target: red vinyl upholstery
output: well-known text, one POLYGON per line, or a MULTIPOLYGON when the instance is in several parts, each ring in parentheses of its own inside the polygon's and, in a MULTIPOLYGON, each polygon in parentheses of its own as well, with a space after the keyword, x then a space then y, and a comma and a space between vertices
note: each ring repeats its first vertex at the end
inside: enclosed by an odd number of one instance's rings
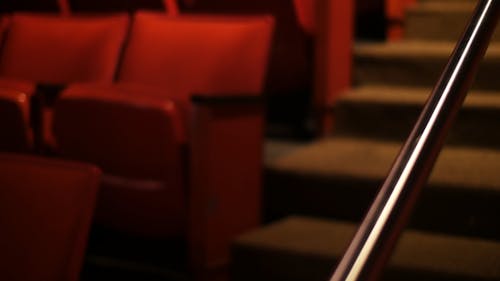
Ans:
MULTIPOLYGON (((308 5, 316 1, 310 0, 248 0, 244 1, 226 0, 183 0, 191 3, 184 8, 185 13, 207 13, 249 15, 266 13, 271 15, 275 18, 276 24, 272 43, 268 77, 265 90, 270 99, 276 97, 278 106, 271 111, 274 113, 287 113, 282 109, 288 106, 281 103, 285 99, 293 103, 296 95, 300 95, 300 93, 311 91, 313 57, 312 52, 314 48, 310 44, 311 37, 304 33, 301 23, 303 19, 299 18, 304 10, 301 4, 308 5)), ((292 114, 297 115, 296 111, 292 114)))
MULTIPOLYGON (((243 15, 261 14, 263 13, 270 14, 275 18, 276 24, 270 54, 270 58, 265 88, 267 106, 267 114, 266 119, 269 124, 285 125, 285 128, 291 129, 301 135, 306 132, 304 122, 308 119, 314 99, 310 96, 313 92, 315 60, 315 40, 305 30, 304 19, 308 20, 308 12, 310 5, 315 2, 322 3, 314 0, 246 0, 242 1, 230 0, 186 0, 182 2, 190 4, 182 6, 184 13, 238 14, 243 15)), ((336 2, 347 2, 339 0, 336 2)))
POLYGON ((214 16, 188 16, 170 17, 158 13, 143 12, 136 14, 116 85, 102 86, 86 84, 69 86, 55 105, 54 128, 61 155, 72 159, 89 161, 100 166, 105 174, 99 198, 96 217, 100 223, 118 230, 150 237, 166 237, 195 231, 195 235, 187 234, 192 249, 194 263, 204 265, 225 262, 229 252, 229 243, 235 235, 257 225, 259 216, 262 128, 262 112, 245 105, 240 109, 227 104, 214 107, 193 105, 190 100, 193 94, 225 96, 261 95, 266 74, 268 55, 274 24, 272 18, 267 16, 240 17, 214 16), (242 209, 232 210, 232 218, 239 217, 237 222, 224 221, 219 214, 226 213, 225 204, 208 216, 206 210, 216 202, 232 202, 231 206, 239 205, 242 209), (234 173, 239 176, 243 170, 248 177, 221 175, 234 173), (229 153, 219 153, 225 149, 220 145, 227 145, 229 153), (201 160, 194 165, 192 159, 201 160), (228 168, 218 171, 219 166, 228 168), (198 140, 190 139, 195 134, 198 140), (246 150, 241 153, 233 153, 239 150, 246 150))
MULTIPOLYGON (((75 159, 90 161, 101 166, 106 174, 124 178, 158 181, 164 185, 164 191, 157 189, 156 200, 147 199, 151 208, 134 209, 130 206, 139 206, 140 195, 129 196, 133 191, 129 188, 104 187, 101 194, 110 194, 99 199, 98 217, 109 217, 103 213, 115 213, 107 221, 116 227, 145 234, 156 234, 143 224, 144 217, 149 217, 149 222, 156 217, 158 221, 174 221, 185 217, 186 209, 185 203, 186 183, 181 176, 187 173, 182 147, 186 144, 190 93, 210 93, 233 94, 249 93, 258 95, 261 91, 265 74, 267 55, 272 28, 272 19, 265 17, 245 18, 205 17, 187 17, 171 18, 163 15, 143 12, 136 15, 131 36, 119 77, 121 83, 111 86, 76 85, 69 87, 56 107, 55 131, 62 154, 75 159), (161 211, 162 200, 173 201, 172 205, 182 209, 184 213, 161 211), (135 211, 137 220, 124 215, 135 211), (177 218, 166 218, 173 213, 177 218), (155 200, 159 205, 153 209, 155 200), (113 209, 107 206, 122 206, 113 209), (198 49, 203 45, 204 51, 198 49)), ((154 194, 153 190, 139 189, 135 192, 154 194)))
POLYGON ((213 94, 239 94, 243 93, 258 94, 262 92, 266 67, 268 59, 269 45, 262 42, 269 42, 271 37, 272 18, 264 16, 256 17, 187 16, 169 17, 155 13, 141 12, 135 16, 128 45, 125 51, 123 62, 119 72, 118 81, 144 83, 166 87, 174 94, 190 95, 194 93, 213 94))
POLYGON ((33 81, 38 83, 55 84, 65 84, 73 82, 109 82, 113 80, 121 48, 127 31, 128 19, 127 15, 118 15, 102 17, 64 17, 36 14, 15 14, 11 18, 9 30, 0 59, 0 76, 33 81))
MULTIPOLYGON (((109 83, 113 81, 118 63, 120 52, 126 36, 129 18, 126 14, 122 14, 94 17, 65 17, 43 14, 15 14, 10 18, 8 32, 0 59, 0 77, 5 85, 10 78, 16 80, 20 79, 30 81, 37 84, 46 84, 63 85, 75 82, 94 82, 109 83)), ((41 128, 35 135, 35 139, 43 139, 43 142, 55 146, 51 130, 52 114, 51 109, 41 104, 43 116, 36 117, 37 126, 41 128)), ((21 90, 10 85, 10 90, 21 90)))
POLYGON ((99 181, 100 171, 92 165, 9 154, 0 154, 0 279, 12 281, 59 280, 77 281, 82 263, 99 181))
POLYGON ((58 141, 60 153, 67 157, 97 164, 104 169, 105 174, 98 200, 97 221, 101 224, 130 233, 152 236, 165 236, 180 235, 184 233, 186 201, 184 158, 186 137, 184 121, 177 105, 171 100, 145 96, 152 88, 146 87, 138 93, 138 86, 125 90, 116 87, 75 85, 70 87, 63 93, 63 97, 56 103, 54 128, 58 141))

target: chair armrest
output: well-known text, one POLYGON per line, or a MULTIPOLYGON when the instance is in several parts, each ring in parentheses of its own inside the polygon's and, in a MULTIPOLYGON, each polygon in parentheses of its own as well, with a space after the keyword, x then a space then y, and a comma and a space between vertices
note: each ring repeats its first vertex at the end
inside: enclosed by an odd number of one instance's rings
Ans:
POLYGON ((22 116, 24 122, 26 127, 29 127, 29 117, 30 103, 31 93, 12 89, 6 89, 0 88, 0 100, 5 103, 8 103, 17 108, 22 116))
POLYGON ((32 98, 35 92, 35 83, 23 80, 8 78, 0 78, 0 112, 2 113, 2 117, 0 121, 0 126, 5 133, 6 131, 5 138, 1 141, 2 150, 11 151, 30 151, 33 147, 33 131, 31 125, 31 108, 32 98))
POLYGON ((193 116, 190 134, 190 179, 189 240, 191 263, 195 272, 210 271, 219 269, 228 265, 230 244, 236 236, 259 225, 261 214, 261 182, 264 112, 263 99, 258 96, 201 96, 195 95, 192 99, 193 108, 192 112, 193 116))
POLYGON ((28 127, 30 119, 31 98, 35 95, 36 91, 36 84, 28 81, 15 79, 5 78, 0 78, 0 99, 5 101, 16 105, 22 111, 23 117, 28 127))
POLYGON ((31 94, 28 92, 24 92, 12 89, 0 88, 0 124, 2 139, 0 143, 0 150, 20 152, 30 151, 33 146, 33 133, 30 124, 30 100, 31 94))

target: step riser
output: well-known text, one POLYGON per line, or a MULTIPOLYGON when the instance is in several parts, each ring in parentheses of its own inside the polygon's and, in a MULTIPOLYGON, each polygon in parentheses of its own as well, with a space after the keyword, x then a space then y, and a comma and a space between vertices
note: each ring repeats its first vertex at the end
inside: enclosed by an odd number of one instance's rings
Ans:
MULTIPOLYGON (((327 178, 321 178, 316 176, 298 175, 272 170, 267 170, 265 180, 265 210, 266 220, 271 221, 291 215, 303 215, 354 221, 360 221, 366 212, 383 180, 333 175, 327 178)), ((500 194, 493 192, 452 188, 441 186, 429 185, 424 190, 413 215, 410 226, 414 228, 445 233, 474 236, 500 240, 500 220, 495 219, 496 214, 500 214, 500 194)))
MULTIPOLYGON (((392 57, 361 55, 356 55, 354 73, 355 81, 355 85, 394 85, 414 87, 433 87, 436 83, 447 62, 448 57, 424 57, 410 56, 392 57)), ((498 79, 498 67, 500 64, 500 58, 486 58, 482 63, 473 85, 473 89, 490 90, 500 90, 500 79, 498 79)))
MULTIPOLYGON (((336 121, 334 131, 335 135, 342 136, 398 141, 404 141, 409 135, 423 107, 423 103, 419 105, 389 104, 377 104, 357 102, 348 100, 340 100, 337 104, 335 110, 336 121)), ((486 108, 465 106, 461 110, 456 121, 453 126, 446 143, 456 145, 465 145, 477 147, 487 147, 500 149, 500 132, 498 129, 498 120, 500 120, 500 110, 493 108, 486 108)))

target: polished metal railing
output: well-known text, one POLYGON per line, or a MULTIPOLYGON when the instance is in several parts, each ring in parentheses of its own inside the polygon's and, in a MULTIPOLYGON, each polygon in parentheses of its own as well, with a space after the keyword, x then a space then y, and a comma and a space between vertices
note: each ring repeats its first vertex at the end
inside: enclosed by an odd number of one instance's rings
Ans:
POLYGON ((500 0, 480 0, 466 29, 454 50, 448 62, 410 135, 395 161, 386 179, 333 275, 330 281, 351 280, 377 280, 386 264, 416 202, 419 194, 426 183, 445 140, 447 134, 461 106, 477 72, 478 66, 484 55, 499 18, 500 6, 500 0))

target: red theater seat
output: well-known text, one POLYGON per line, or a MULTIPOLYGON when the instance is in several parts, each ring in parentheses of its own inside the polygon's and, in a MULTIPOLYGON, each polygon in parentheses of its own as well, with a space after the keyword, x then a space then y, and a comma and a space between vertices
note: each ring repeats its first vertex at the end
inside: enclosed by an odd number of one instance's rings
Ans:
POLYGON ((273 24, 272 18, 266 16, 244 17, 204 16, 181 16, 174 18, 159 14, 142 12, 136 15, 118 78, 119 83, 113 86, 74 85, 67 88, 56 104, 54 126, 61 155, 73 159, 89 161, 100 166, 105 175, 97 210, 97 217, 100 223, 119 230, 150 237, 167 237, 187 234, 191 250, 192 265, 201 267, 211 263, 225 262, 228 256, 229 242, 237 234, 258 224, 259 217, 262 129, 263 124, 262 111, 254 99, 262 94, 273 24), (194 94, 200 94, 195 103, 190 102, 194 94))
MULTIPOLYGON (((15 14, 9 19, 8 32, 0 57, 0 77, 4 82, 10 79, 30 81, 34 86, 42 84, 55 85, 63 85, 75 82, 90 82, 111 83, 114 79, 121 49, 124 42, 128 26, 128 16, 124 14, 94 17, 62 17, 54 15, 36 14, 15 14)), ((46 142, 53 143, 51 135, 50 120, 52 115, 50 109, 44 108, 44 116, 37 121, 46 120, 41 124, 35 124, 37 128, 43 126, 43 137, 46 142)), ((37 96, 38 105, 42 107, 46 105, 48 93, 44 92, 45 96, 37 96)), ((10 90, 21 90, 14 87, 9 87, 10 90)), ((40 133, 36 133, 35 137, 41 138, 40 133)))
POLYGON ((97 221, 101 224, 130 233, 152 236, 182 236, 185 230, 186 200, 184 157, 186 142, 185 123, 175 103, 168 99, 161 99, 145 95, 145 91, 138 92, 134 89, 122 90, 116 87, 75 85, 65 91, 61 100, 56 103, 56 115, 54 127, 61 153, 66 157, 94 163, 105 169, 101 191, 98 198, 97 221))
POLYGON ((99 181, 100 171, 92 165, 0 153, 0 279, 12 281, 59 280, 78 281, 82 263, 99 181))

